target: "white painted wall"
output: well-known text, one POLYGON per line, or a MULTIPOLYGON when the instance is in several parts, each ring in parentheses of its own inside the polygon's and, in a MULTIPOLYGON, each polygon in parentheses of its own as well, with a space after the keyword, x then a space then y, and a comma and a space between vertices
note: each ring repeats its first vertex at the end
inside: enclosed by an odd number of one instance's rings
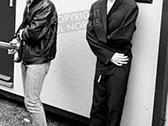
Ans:
MULTIPOLYGON (((41 96, 43 102, 56 107, 87 117, 89 117, 89 113, 91 105, 93 85, 95 62, 96 58, 91 51, 86 41, 85 36, 85 30, 83 29, 68 32, 64 29, 67 32, 58 34, 58 50, 56 59, 52 62, 51 67, 49 73, 46 78, 43 90, 41 96)), ((162 4, 163 0, 153 0, 153 4, 138 3, 140 11, 139 16, 137 22, 137 30, 134 36, 133 41, 133 55, 134 55, 129 81, 128 88, 122 121, 121 126, 150 126, 152 122, 154 95, 157 64, 158 49, 160 29, 161 15, 162 4)), ((59 15, 64 16, 69 13, 71 14, 88 11, 91 5, 95 0, 60 0, 52 0, 55 4, 59 15)), ((23 96, 23 90, 21 80, 20 64, 15 64, 15 69, 14 88, 10 89, 2 86, 0 86, 1 89, 23 96)), ((23 8, 25 5, 25 0, 17 0, 16 27, 18 27, 21 22, 23 10, 23 8)), ((66 22, 64 21, 63 25, 70 22, 72 25, 73 20, 66 22)), ((75 22, 75 23, 79 23, 85 21, 84 19, 75 22)), ((62 25, 60 23, 59 27, 62 25)))
POLYGON ((159 45, 160 29, 162 6, 163 0, 153 0, 153 4, 138 4, 139 6, 140 11, 137 23, 137 30, 134 37, 133 42, 133 56, 134 54, 130 76, 128 87, 128 91, 126 99, 123 117, 122 124, 121 126, 151 126, 152 121, 153 107, 154 99, 155 87, 156 75, 157 65, 158 49, 159 45))

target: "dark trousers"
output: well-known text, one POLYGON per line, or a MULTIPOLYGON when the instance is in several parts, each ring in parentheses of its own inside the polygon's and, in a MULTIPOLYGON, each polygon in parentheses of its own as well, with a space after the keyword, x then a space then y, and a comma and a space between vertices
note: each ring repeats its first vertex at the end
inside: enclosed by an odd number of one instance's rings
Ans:
POLYGON ((88 126, 119 126, 120 124, 122 114, 124 103, 125 96, 126 94, 128 77, 123 77, 115 75, 102 75, 101 77, 96 75, 95 77, 94 84, 93 101, 90 116, 90 125, 88 126))

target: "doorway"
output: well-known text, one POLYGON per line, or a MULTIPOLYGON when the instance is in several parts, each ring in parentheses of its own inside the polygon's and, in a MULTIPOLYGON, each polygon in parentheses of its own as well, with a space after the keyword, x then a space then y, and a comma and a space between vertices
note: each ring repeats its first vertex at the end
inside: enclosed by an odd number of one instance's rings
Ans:
MULTIPOLYGON (((13 37, 15 30, 15 16, 16 4, 16 0, 1 0, 0 9, 0 41, 7 42, 9 42, 13 37)), ((7 86, 12 88, 13 87, 13 83, 14 69, 13 55, 8 55, 8 50, 6 49, 0 48, 0 85, 2 85, 7 86)))

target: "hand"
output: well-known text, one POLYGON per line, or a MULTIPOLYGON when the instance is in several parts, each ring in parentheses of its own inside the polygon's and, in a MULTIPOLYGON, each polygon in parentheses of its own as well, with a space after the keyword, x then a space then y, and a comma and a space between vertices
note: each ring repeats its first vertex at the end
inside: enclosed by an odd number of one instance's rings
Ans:
MULTIPOLYGON (((17 45, 18 43, 18 42, 17 38, 15 38, 10 42, 8 42, 12 45, 17 45)), ((16 51, 16 49, 8 49, 8 54, 14 54, 16 51)))
POLYGON ((21 29, 18 34, 19 37, 22 41, 22 34, 24 29, 21 29))
POLYGON ((121 65, 127 64, 128 59, 129 61, 128 56, 126 56, 122 53, 117 53, 117 52, 112 56, 111 61, 112 62, 116 65, 119 66, 123 66, 121 65))

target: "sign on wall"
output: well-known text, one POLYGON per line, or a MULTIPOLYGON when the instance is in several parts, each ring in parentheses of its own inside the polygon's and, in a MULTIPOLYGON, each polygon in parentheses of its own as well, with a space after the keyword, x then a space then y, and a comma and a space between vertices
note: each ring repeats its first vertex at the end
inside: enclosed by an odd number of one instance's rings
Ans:
POLYGON ((152 3, 153 0, 136 0, 136 2, 148 3, 152 3))

